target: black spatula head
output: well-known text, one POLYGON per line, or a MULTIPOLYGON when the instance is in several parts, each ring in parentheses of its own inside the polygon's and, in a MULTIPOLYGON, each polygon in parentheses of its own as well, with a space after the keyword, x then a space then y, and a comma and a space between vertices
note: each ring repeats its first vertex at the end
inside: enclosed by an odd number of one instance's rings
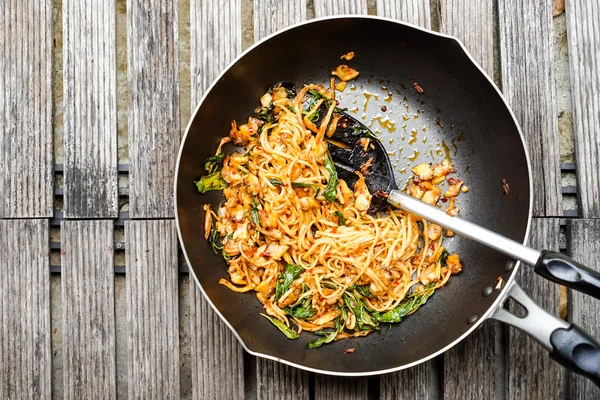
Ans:
MULTIPOLYGON (((344 180, 351 189, 358 179, 357 170, 365 176, 365 181, 370 192, 373 196, 369 212, 373 213, 383 210, 388 207, 387 200, 387 195, 390 191, 398 188, 394 176, 391 163, 384 146, 375 136, 369 128, 350 115, 336 108, 335 113, 341 115, 335 132, 328 140, 328 148, 335 165, 339 178, 344 180)), ((315 123, 318 127, 327 112, 327 107, 324 103, 319 110, 319 117, 315 123)))

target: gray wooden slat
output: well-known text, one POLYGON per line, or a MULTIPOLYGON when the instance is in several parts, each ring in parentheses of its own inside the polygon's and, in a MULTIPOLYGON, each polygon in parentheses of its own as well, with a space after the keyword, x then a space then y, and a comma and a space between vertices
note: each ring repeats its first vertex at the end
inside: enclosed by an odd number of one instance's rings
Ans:
POLYGON ((179 382, 179 341, 178 276, 177 244, 175 222, 171 220, 140 220, 126 222, 125 227, 126 240, 127 294, 127 314, 129 351, 128 360, 128 396, 133 399, 175 399, 180 397, 179 382))
POLYGON ((130 166, 129 179, 129 194, 130 214, 131 218, 164 218, 173 216, 173 201, 172 190, 180 130, 179 99, 178 19, 177 2, 169 0, 129 0, 127 8, 128 26, 128 67, 130 96, 128 130, 130 166))
POLYGON ((65 216, 69 218, 112 218, 117 216, 118 208, 116 112, 116 73, 115 2, 110 0, 63 0, 63 47, 64 55, 63 76, 64 94, 64 185, 65 216))
POLYGON ((309 389, 308 372, 269 360, 259 358, 257 365, 257 399, 264 400, 309 400, 309 389))
POLYGON ((503 93, 521 125, 528 147, 533 173, 534 200, 533 211, 534 216, 562 216, 561 180, 559 164, 558 124, 556 116, 556 97, 553 64, 553 32, 551 8, 546 0, 499 0, 499 27, 502 85, 503 93))
MULTIPOLYGON (((573 259, 584 262, 587 267, 600 272, 600 261, 597 255, 600 253, 600 219, 578 219, 571 221, 571 226, 569 238, 569 246, 573 259)), ((600 338, 600 302, 584 294, 570 290, 569 297, 571 301, 569 305, 569 319, 589 334, 596 339, 600 338)), ((573 373, 569 373, 570 400, 600 399, 600 389, 588 379, 573 373)))
POLYGON ((302 21, 306 20, 306 0, 254 0, 254 39, 256 43, 263 38, 279 30, 302 21))
POLYGON ((403 0, 399 1, 395 0, 377 0, 377 15, 396 19, 416 25, 429 29, 431 28, 430 8, 430 4, 429 0, 403 0))
POLYGON ((191 356, 193 364, 192 381, 193 399, 219 400, 234 400, 244 398, 244 390, 243 349, 228 327, 223 323, 204 298, 195 280, 191 276, 190 281, 190 314, 192 318, 191 341, 191 356))
POLYGON ((47 220, 0 220, 0 248, 2 252, 0 259, 0 270, 2 274, 0 278, 0 399, 51 399, 51 346, 50 301, 49 238, 49 225, 47 220))
POLYGON ((573 120, 577 166, 577 179, 580 187, 579 198, 581 209, 581 213, 584 218, 600 218, 600 172, 598 166, 600 162, 600 5, 597 1, 581 0, 568 0, 566 4, 567 29, 572 97, 573 120))
MULTIPOLYGON (((191 303, 190 312, 192 339, 192 381, 194 398, 219 399, 232 399, 243 398, 244 383, 243 364, 243 350, 233 334, 212 310, 197 287, 195 279, 190 278, 191 303)), ((192 0, 190 15, 191 35, 190 39, 191 63, 190 67, 191 79, 191 103, 193 110, 206 89, 217 76, 242 50, 241 15, 241 0, 192 0)))
MULTIPOLYGON (((509 328, 508 337, 507 370, 508 376, 507 399, 529 399, 533 400, 560 399, 565 399, 566 373, 563 367, 551 360, 548 353, 541 346, 528 336, 515 329, 509 328)), ((516 281, 530 297, 546 310, 554 314, 559 315, 560 297, 559 286, 538 276, 531 267, 521 267, 516 281)), ((536 248, 558 251, 559 247, 559 219, 535 218, 532 222, 529 245, 536 248)))
POLYGON ((493 399, 495 391, 495 377, 494 370, 495 358, 494 345, 495 329, 494 322, 488 320, 478 329, 470 334, 467 338, 448 351, 444 356, 444 381, 443 392, 448 398, 465 399, 493 399))
MULTIPOLYGON (((486 322, 463 341, 447 352, 444 356, 444 393, 451 398, 471 399, 486 398, 493 398, 495 391, 495 376, 494 372, 495 354, 495 324, 491 322, 486 322), (461 373, 457 374, 458 369, 461 373)), ((493 77, 493 39, 492 35, 493 17, 492 1, 472 2, 464 0, 440 0, 440 31, 455 36, 462 41, 466 48, 489 75, 493 77)))
POLYGON ((115 320, 113 225, 113 220, 101 221, 63 221, 61 225, 61 266, 62 306, 63 312, 62 333, 64 395, 66 399, 84 399, 95 398, 100 394, 107 399, 116 398, 115 320))
POLYGON ((463 42, 467 48, 469 52, 489 76, 493 77, 493 22, 494 18, 492 1, 485 1, 475 2, 467 0, 440 0, 440 31, 453 36, 457 38, 463 42))
POLYGON ((190 38, 191 60, 190 70, 191 76, 191 98, 192 110, 195 109, 204 92, 217 76, 242 50, 241 15, 241 0, 190 0, 190 23, 191 29, 190 38))
POLYGON ((435 366, 432 362, 428 362, 394 373, 382 375, 380 379, 380 400, 411 399, 430 400, 442 398, 439 392, 438 384, 433 370, 435 366))
POLYGON ((47 217, 52 216, 53 199, 52 116, 52 0, 28 1, 3 1, 1 6, 0 27, 0 106, 0 188, 0 218, 47 217))
POLYGON ((345 14, 367 14, 367 0, 314 0, 314 8, 316 17, 345 14))
POLYGON ((368 397, 367 379, 363 378, 348 377, 346 378, 323 375, 316 375, 315 380, 315 400, 360 400, 369 398, 368 397))

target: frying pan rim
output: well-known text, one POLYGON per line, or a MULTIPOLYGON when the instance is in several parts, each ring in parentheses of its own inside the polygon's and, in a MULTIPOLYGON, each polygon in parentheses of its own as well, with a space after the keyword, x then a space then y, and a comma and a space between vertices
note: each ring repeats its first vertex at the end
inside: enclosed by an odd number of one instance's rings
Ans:
POLYGON ((415 361, 391 368, 373 371, 355 372, 348 372, 325 370, 305 366, 271 355, 250 350, 244 341, 221 313, 206 294, 193 269, 184 244, 179 222, 177 192, 180 162, 188 135, 199 110, 207 97, 218 82, 244 56, 272 38, 284 32, 306 25, 328 20, 345 19, 363 19, 376 20, 398 24, 435 36, 453 41, 459 44, 463 52, 489 82, 505 106, 513 120, 519 134, 526 159, 529 183, 529 206, 527 222, 523 243, 526 244, 530 232, 533 204, 533 186, 531 162, 527 145, 519 123, 514 113, 502 93, 493 81, 473 57, 462 42, 456 37, 424 28, 413 24, 385 17, 366 15, 337 15, 317 18, 300 22, 275 32, 255 43, 241 53, 223 69, 207 88, 199 101, 190 118, 180 145, 174 177, 174 212, 178 237, 186 262, 190 266, 189 271, 205 299, 219 317, 233 333, 246 352, 255 356, 276 361, 306 371, 335 376, 370 376, 390 373, 413 367, 436 357, 444 353, 462 341, 483 323, 505 300, 508 296, 507 290, 515 280, 516 274, 522 262, 516 261, 509 277, 496 300, 490 306, 484 314, 474 322, 468 330, 441 349, 415 361))

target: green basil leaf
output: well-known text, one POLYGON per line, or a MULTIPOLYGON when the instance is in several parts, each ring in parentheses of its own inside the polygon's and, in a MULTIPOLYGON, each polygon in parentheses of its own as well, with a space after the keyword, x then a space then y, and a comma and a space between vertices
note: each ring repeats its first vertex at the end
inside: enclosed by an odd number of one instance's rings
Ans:
POLYGON ((298 306, 293 308, 285 307, 284 310, 289 315, 299 319, 310 319, 314 317, 317 313, 317 310, 312 307, 311 307, 298 306))
POLYGON ((277 186, 283 186, 284 184, 281 180, 274 178, 270 178, 269 181, 272 185, 277 186))
POLYGON ((251 208, 251 215, 253 223, 258 226, 262 226, 260 222, 259 214, 259 210, 258 207, 260 203, 257 201, 256 197, 253 197, 253 202, 251 208))
POLYGON ((442 251, 438 261, 443 265, 445 263, 448 256, 448 253, 446 249, 444 248, 442 251))
POLYGON ((375 298, 375 297, 371 292, 369 286, 371 285, 358 285, 360 286, 356 286, 355 290, 361 295, 364 297, 369 298, 375 298))
POLYGON ((338 178, 334 163, 328 155, 324 160, 324 165, 325 169, 329 172, 329 177, 327 186, 323 194, 328 201, 332 202, 336 199, 337 195, 337 190, 338 178))
POLYGON ((403 317, 414 311, 427 302, 428 298, 436 291, 433 288, 435 284, 433 283, 424 287, 423 291, 416 293, 414 293, 409 296, 395 308, 382 314, 374 313, 374 317, 378 322, 387 323, 397 323, 401 321, 403 317))
POLYGON ((283 322, 276 318, 261 313, 262 316, 266 318, 274 325, 289 339, 297 339, 299 336, 297 332, 286 326, 283 322))
POLYGON ((209 241, 213 250, 214 254, 218 254, 221 249, 222 251, 224 247, 220 240, 220 235, 217 229, 213 227, 212 227, 209 234, 209 241))
POLYGON ((356 325, 359 330, 378 329, 378 323, 372 318, 363 302, 359 299, 353 294, 346 291, 343 295, 344 303, 355 315, 356 319, 356 325))
POLYGON ((201 177, 199 181, 195 181, 196 186, 199 193, 205 193, 209 191, 218 190, 222 190, 228 187, 228 185, 223 179, 220 170, 209 175, 201 177))
POLYGON ((204 168, 209 174, 218 171, 222 168, 222 164, 225 157, 226 157, 225 153, 219 153, 219 154, 212 156, 208 158, 204 161, 204 168))
POLYGON ((288 291, 293 281, 297 279, 300 274, 304 269, 302 266, 294 264, 287 264, 284 272, 277 279, 275 299, 277 301, 284 293, 288 291))
POLYGON ((333 212, 334 217, 335 216, 338 217, 338 225, 342 226, 346 226, 346 222, 342 212, 338 210, 337 210, 333 212))

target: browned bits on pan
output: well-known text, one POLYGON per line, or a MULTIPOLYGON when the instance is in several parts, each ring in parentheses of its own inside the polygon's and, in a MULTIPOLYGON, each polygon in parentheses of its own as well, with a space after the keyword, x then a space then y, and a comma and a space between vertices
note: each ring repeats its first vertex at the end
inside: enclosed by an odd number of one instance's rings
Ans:
POLYGON ((502 181, 502 185, 504 193, 504 195, 508 195, 509 193, 509 185, 506 179, 503 178, 502 181))
POLYGON ((374 159, 375 158, 371 157, 367 160, 367 162, 361 166, 360 170, 363 175, 367 175, 367 171, 372 165, 374 159))
POLYGON ((382 112, 386 112, 387 110, 387 108, 384 104, 382 107, 381 105, 381 110, 382 112))
POLYGON ((356 54, 352 51, 349 52, 341 56, 340 59, 342 59, 348 61, 352 60, 356 54))
POLYGON ((354 348, 350 348, 345 350, 344 349, 344 354, 350 354, 355 352, 355 349, 354 348))
POLYGON ((413 83, 413 88, 419 93, 424 93, 424 89, 416 82, 413 83))

